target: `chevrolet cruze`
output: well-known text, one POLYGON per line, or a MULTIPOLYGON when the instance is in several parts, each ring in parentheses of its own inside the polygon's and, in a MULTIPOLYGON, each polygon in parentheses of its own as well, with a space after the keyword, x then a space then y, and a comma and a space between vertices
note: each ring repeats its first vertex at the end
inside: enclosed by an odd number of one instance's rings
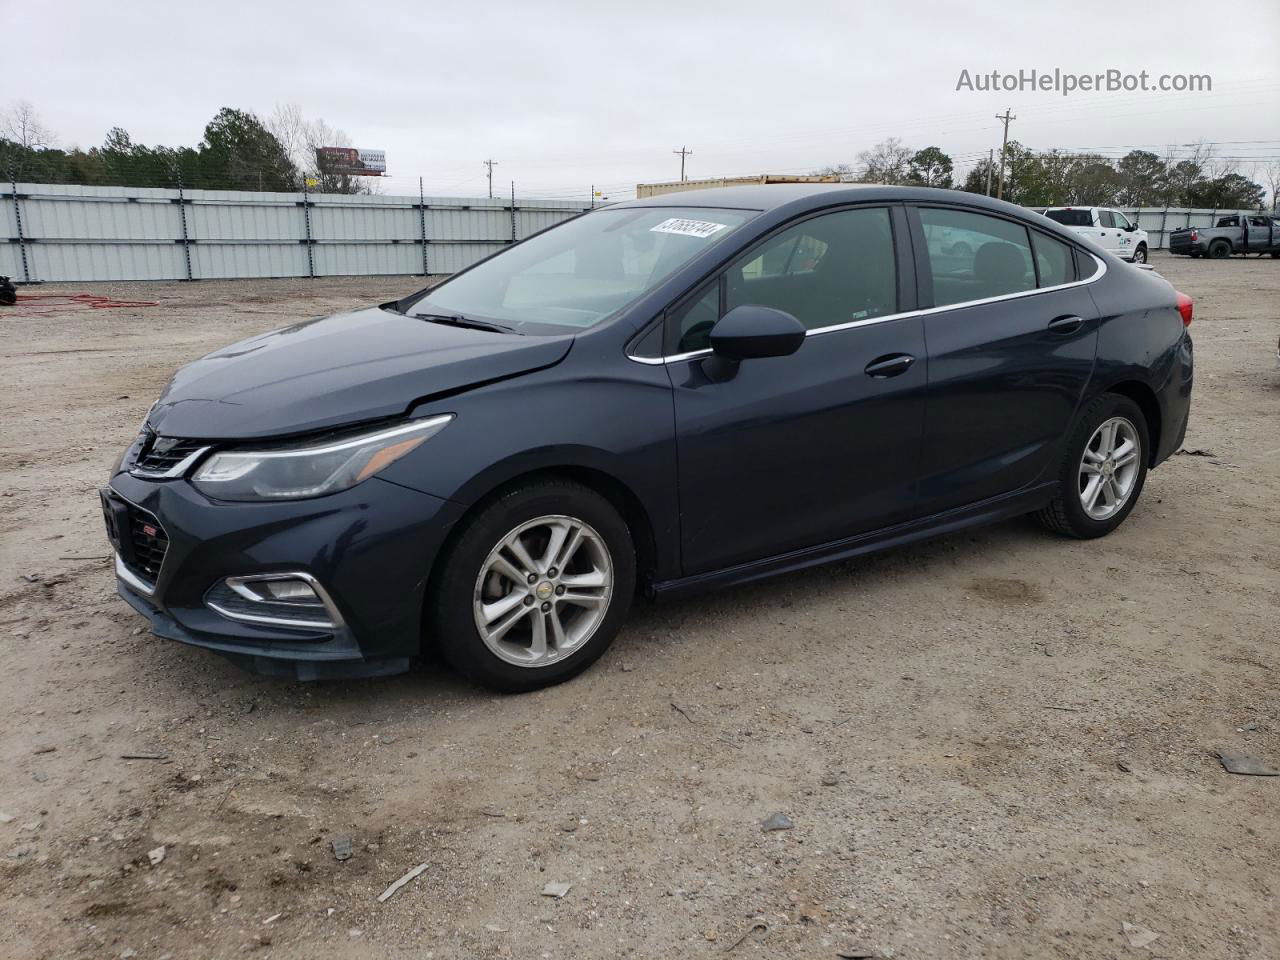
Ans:
POLYGON ((1136 506, 1147 473, 1178 448, 1187 425, 1192 383, 1191 303, 1155 273, 1128 265, 1050 220, 1006 203, 955 191, 845 185, 770 185, 679 193, 602 208, 540 233, 432 287, 394 302, 289 326, 216 351, 177 372, 100 494, 120 593, 161 636, 216 651, 251 669, 303 679, 396 673, 432 649, 474 680, 502 690, 525 690, 568 679, 598 658, 619 631, 633 600, 731 585, 1031 512, 1057 533, 1088 539, 1112 532, 1136 506))

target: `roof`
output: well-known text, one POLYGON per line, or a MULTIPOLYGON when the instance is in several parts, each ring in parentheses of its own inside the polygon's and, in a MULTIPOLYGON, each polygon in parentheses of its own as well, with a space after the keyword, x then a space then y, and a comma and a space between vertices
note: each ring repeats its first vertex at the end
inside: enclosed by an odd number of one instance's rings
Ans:
POLYGON ((623 202, 612 207, 686 207, 731 208, 766 211, 784 207, 799 209, 814 208, 842 202, 896 201, 944 201, 988 208, 997 211, 1027 214, 1026 209, 978 194, 961 191, 922 187, 845 183, 780 183, 714 188, 665 194, 623 202))

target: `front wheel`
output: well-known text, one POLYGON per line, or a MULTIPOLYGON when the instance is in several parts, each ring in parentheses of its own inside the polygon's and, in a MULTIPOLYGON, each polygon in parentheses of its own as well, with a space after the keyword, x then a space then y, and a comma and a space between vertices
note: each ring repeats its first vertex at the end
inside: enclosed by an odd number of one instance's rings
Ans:
POLYGON ((1148 262, 1148 256, 1147 249, 1144 245, 1140 245, 1134 250, 1133 262, 1136 264, 1144 264, 1148 262))
POLYGON ((456 669, 478 683, 505 692, 523 692, 562 682, 581 672, 602 655, 622 627, 635 589, 636 559, 632 537, 624 520, 603 496, 579 484, 558 480, 545 480, 514 487, 483 508, 469 523, 445 555, 428 597, 427 637, 456 669))
POLYGON ((1129 398, 1114 394, 1104 394, 1086 407, 1069 442, 1055 498, 1039 515, 1045 526, 1057 533, 1082 539, 1090 539, 1106 535, 1123 523, 1136 504, 1146 479, 1149 445, 1147 424, 1141 409, 1129 398))

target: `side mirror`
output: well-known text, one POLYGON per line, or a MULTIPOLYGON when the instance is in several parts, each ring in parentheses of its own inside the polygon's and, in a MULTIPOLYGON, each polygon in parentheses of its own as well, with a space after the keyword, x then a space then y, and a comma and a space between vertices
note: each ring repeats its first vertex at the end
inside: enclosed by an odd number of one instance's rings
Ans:
POLYGON ((763 306, 747 304, 735 307, 716 323, 709 334, 710 346, 716 355, 730 361, 738 362, 743 360, 785 356, 795 353, 805 341, 805 328, 794 316, 783 311, 763 306))

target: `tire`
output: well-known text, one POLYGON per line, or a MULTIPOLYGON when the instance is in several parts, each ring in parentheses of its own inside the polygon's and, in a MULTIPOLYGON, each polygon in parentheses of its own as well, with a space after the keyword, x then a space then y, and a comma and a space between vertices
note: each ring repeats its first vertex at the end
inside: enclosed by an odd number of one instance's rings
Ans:
POLYGON ((1144 264, 1148 262, 1148 254, 1146 246, 1141 244, 1134 250, 1133 262, 1136 264, 1144 264))
POLYGON ((1280 252, 1273 252, 1269 255, 1274 259, 1280 259, 1280 252))
POLYGON ((1145 483, 1150 455, 1149 430, 1144 416, 1138 405, 1128 398, 1117 394, 1103 394, 1085 407, 1068 442, 1065 458, 1060 470, 1058 491, 1053 500, 1037 514, 1042 523, 1053 532, 1080 539, 1103 537, 1121 525, 1136 505, 1145 483), (1105 461, 1097 464, 1099 477, 1110 476, 1116 493, 1123 491, 1106 513, 1107 490, 1100 494, 1091 512, 1086 506, 1085 498, 1091 491, 1092 474, 1085 474, 1087 448, 1095 458, 1100 432, 1104 425, 1118 424, 1115 434, 1118 444, 1125 439, 1135 444, 1134 459, 1119 467, 1113 457, 1106 458, 1114 465, 1114 473, 1105 461))
POLYGON ((477 683, 502 692, 525 692, 563 682, 583 671, 604 653, 624 623, 636 586, 636 554, 629 527, 609 501, 591 489, 567 480, 535 480, 504 491, 474 515, 444 554, 427 596, 424 643, 433 643, 455 669, 477 683), (569 561, 556 568, 550 540, 564 532, 559 555, 569 561), (510 548, 513 541, 524 551, 525 562, 510 548), (530 562, 534 568, 535 583, 527 583, 530 562), (480 629, 488 614, 487 629, 490 639, 480 629), (537 653, 540 623, 542 654, 537 653))
POLYGON ((1230 257, 1232 250, 1230 242, 1222 239, 1214 240, 1209 246, 1208 251, 1208 257, 1215 259, 1224 259, 1230 257))

